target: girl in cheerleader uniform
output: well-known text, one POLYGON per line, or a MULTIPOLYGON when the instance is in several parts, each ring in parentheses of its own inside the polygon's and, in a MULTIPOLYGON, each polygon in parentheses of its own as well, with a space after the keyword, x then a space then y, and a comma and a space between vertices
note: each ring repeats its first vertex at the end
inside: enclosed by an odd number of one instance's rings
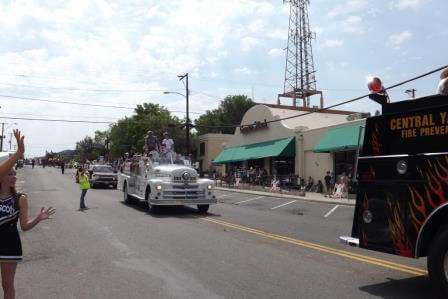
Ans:
POLYGON ((15 298, 14 279, 18 262, 22 260, 22 249, 21 242, 17 227, 18 220, 23 231, 31 229, 41 221, 49 218, 56 211, 51 207, 47 209, 42 208, 40 212, 33 220, 28 219, 28 203, 26 195, 17 192, 15 188, 16 178, 16 171, 12 168, 14 164, 24 153, 24 143, 19 131, 15 129, 14 134, 17 140, 18 146, 18 151, 4 162, 0 166, 0 259, 1 275, 4 298, 8 299, 15 298))

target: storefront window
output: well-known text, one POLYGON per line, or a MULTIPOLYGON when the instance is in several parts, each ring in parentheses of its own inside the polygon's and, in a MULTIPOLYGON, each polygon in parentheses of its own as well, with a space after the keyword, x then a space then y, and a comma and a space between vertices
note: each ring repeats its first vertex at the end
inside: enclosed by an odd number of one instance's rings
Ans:
POLYGON ((334 170, 336 175, 341 175, 344 171, 350 178, 354 176, 353 175, 356 153, 356 151, 345 151, 341 152, 336 152, 334 153, 335 157, 334 162, 335 160, 334 170))
POLYGON ((353 184, 352 178, 354 177, 354 168, 356 156, 356 151, 345 151, 341 152, 335 152, 334 155, 334 169, 336 177, 339 179, 341 175, 345 172, 346 175, 348 175, 350 181, 349 185, 349 193, 354 193, 356 192, 356 188, 353 184))
POLYGON ((279 175, 279 176, 288 175, 294 174, 294 167, 295 163, 294 162, 294 158, 287 158, 277 157, 271 159, 271 173, 279 175))
POLYGON ((247 161, 247 165, 249 169, 251 167, 256 168, 264 168, 264 159, 258 159, 256 160, 251 160, 247 161))

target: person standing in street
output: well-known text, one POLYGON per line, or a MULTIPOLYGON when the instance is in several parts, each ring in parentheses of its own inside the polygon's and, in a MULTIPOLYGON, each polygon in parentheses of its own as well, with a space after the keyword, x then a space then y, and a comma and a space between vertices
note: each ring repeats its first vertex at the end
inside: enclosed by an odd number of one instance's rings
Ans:
POLYGON ((32 162, 32 168, 34 168, 35 164, 35 160, 33 158, 31 164, 32 162))
POLYGON ((64 174, 65 168, 65 162, 63 159, 61 162, 61 170, 62 174, 64 174))
POLYGON ((56 211, 51 207, 46 209, 42 207, 37 216, 30 220, 28 216, 28 200, 25 194, 17 192, 15 187, 16 179, 16 172, 13 168, 15 158, 19 158, 24 152, 24 137, 20 137, 20 131, 15 130, 14 134, 16 138, 18 146, 17 152, 0 165, 0 236, 1 240, 0 245, 0 263, 3 293, 5 299, 11 299, 15 298, 15 293, 14 280, 18 262, 22 260, 22 247, 17 225, 19 220, 22 231, 30 230, 40 222, 50 218, 56 211))
POLYGON ((85 196, 87 192, 90 187, 89 177, 86 173, 83 167, 79 167, 76 176, 77 176, 76 180, 79 185, 81 190, 80 203, 80 210, 83 210, 88 208, 85 204, 85 196))

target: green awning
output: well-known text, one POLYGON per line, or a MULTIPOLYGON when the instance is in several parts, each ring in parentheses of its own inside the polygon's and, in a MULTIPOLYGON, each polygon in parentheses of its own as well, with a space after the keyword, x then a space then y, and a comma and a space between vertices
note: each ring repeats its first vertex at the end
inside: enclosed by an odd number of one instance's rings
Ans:
MULTIPOLYGON (((365 124, 362 124, 349 126, 330 129, 320 140, 318 144, 313 148, 313 152, 320 153, 325 153, 338 151, 353 150, 357 148, 358 144, 359 128, 365 124)), ((362 130, 360 142, 360 145, 362 145, 364 136, 364 129, 360 129, 362 130)))
POLYGON ((213 164, 222 164, 241 161, 252 160, 270 157, 295 157, 295 146, 294 137, 285 138, 274 140, 253 144, 234 147, 226 148, 213 160, 213 164))

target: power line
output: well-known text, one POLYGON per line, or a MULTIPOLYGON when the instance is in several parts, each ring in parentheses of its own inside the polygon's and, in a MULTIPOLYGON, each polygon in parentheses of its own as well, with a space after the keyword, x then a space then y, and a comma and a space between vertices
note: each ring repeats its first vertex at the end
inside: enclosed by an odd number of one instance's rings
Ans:
MULTIPOLYGON (((56 100, 45 99, 28 97, 18 96, 6 95, 0 94, 0 97, 5 98, 24 100, 33 101, 49 102, 51 103, 66 104, 84 106, 89 106, 98 107, 109 108, 122 109, 135 110, 135 107, 118 106, 114 105, 106 105, 92 104, 76 102, 72 102, 56 100)), ((174 113, 185 113, 185 111, 177 111, 173 110, 173 111, 168 110, 169 112, 174 113)), ((197 112, 191 112, 189 113, 196 114, 201 114, 203 113, 197 112)))
POLYGON ((57 122, 77 123, 82 123, 101 124, 111 124, 115 122, 96 121, 76 120, 71 120, 57 119, 53 119, 33 118, 29 118, 9 117, 0 117, 0 119, 6 119, 23 120, 38 121, 57 122))
POLYGON ((45 89, 64 90, 79 91, 96 92, 118 92, 116 93, 122 92, 124 93, 128 92, 132 93, 145 92, 162 92, 166 90, 160 89, 150 89, 134 90, 128 89, 130 90, 124 89, 90 89, 86 88, 66 87, 42 86, 34 85, 15 84, 11 83, 6 83, 0 82, 0 85, 27 88, 36 88, 45 89))
POLYGON ((61 101, 55 100, 44 99, 27 97, 17 96, 6 95, 0 94, 0 97, 5 98, 34 101, 46 102, 64 104, 77 105, 84 106, 103 107, 107 108, 128 109, 133 110, 136 108, 130 107, 121 106, 107 105, 91 104, 76 102, 61 101))
MULTIPOLYGON (((272 123, 290 119, 301 117, 314 113, 322 112, 329 109, 347 104, 353 102, 354 102, 369 96, 369 93, 364 95, 360 96, 347 101, 342 102, 337 104, 322 108, 312 111, 287 117, 269 121, 266 121, 266 123, 272 123)), ((405 84, 416 80, 432 74, 442 70, 448 67, 448 65, 445 65, 429 72, 423 74, 404 81, 398 83, 385 88, 386 91, 391 89, 405 84)), ((195 127, 206 128, 239 128, 239 127, 251 125, 252 124, 229 125, 223 125, 217 126, 211 126, 195 125, 195 127)))
MULTIPOLYGON (((9 115, 28 116, 47 117, 65 117, 61 115, 56 115, 40 114, 22 113, 0 113, 0 117, 1 119, 2 115, 9 115)), ((92 118, 99 119, 97 118, 105 119, 109 119, 118 120, 121 118, 117 117, 113 117, 99 116, 91 116, 89 115, 87 116, 83 114, 82 116, 86 118, 92 118)))

